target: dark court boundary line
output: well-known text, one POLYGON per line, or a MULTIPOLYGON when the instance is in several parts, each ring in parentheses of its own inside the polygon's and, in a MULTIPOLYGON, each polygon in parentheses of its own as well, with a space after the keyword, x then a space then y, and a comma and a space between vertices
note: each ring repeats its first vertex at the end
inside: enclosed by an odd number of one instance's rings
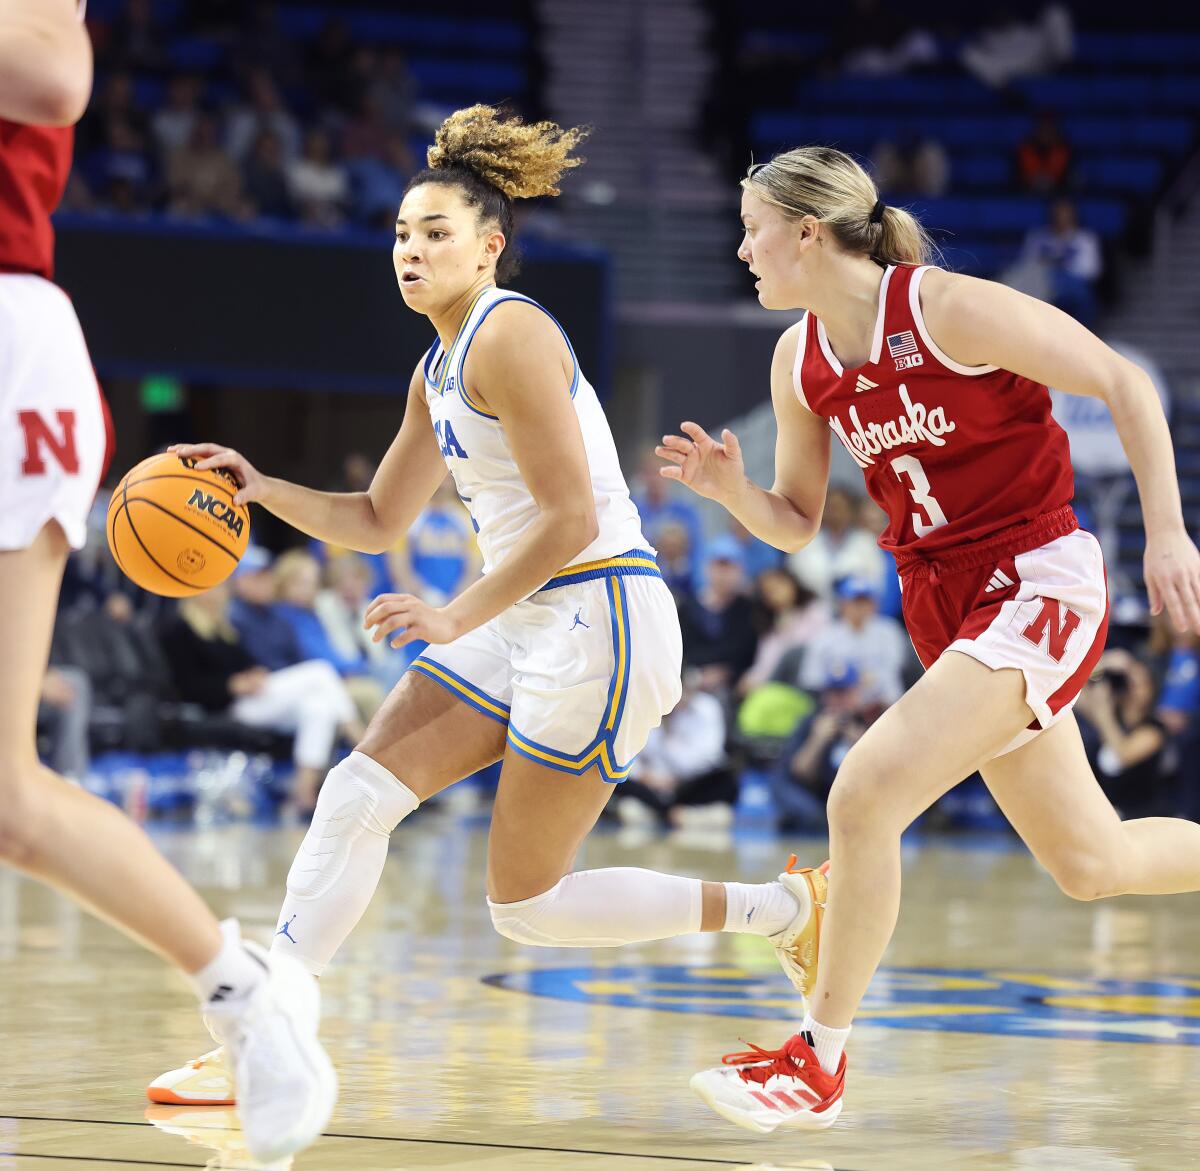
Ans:
POLYGON ((156 1160, 125 1159, 97 1156, 38 1154, 19 1151, 0 1151, 0 1156, 5 1158, 32 1159, 102 1163, 117 1166, 136 1166, 186 1168, 190 1171, 204 1171, 204 1165, 156 1160))
MULTIPOLYGON (((396 1136, 354 1134, 335 1132, 324 1132, 320 1138, 384 1142, 549 1153, 575 1154, 622 1159, 639 1159, 651 1161, 681 1162, 717 1166, 746 1167, 745 1159, 708 1158, 685 1155, 655 1154, 505 1143, 396 1136)), ((0 1118, 18 1121, 38 1121, 95 1125, 149 1127, 152 1123, 102 1119, 89 1119, 5 1114, 0 1118)), ((201 1167, 196 1164, 145 1162, 146 1166, 201 1167)), ((82 1159, 77 1156, 32 1156, 63 1159, 82 1159)), ((832 1171, 852 1171, 843 1167, 832 1171)), ((117 1162, 136 1162, 128 1159, 117 1162)))

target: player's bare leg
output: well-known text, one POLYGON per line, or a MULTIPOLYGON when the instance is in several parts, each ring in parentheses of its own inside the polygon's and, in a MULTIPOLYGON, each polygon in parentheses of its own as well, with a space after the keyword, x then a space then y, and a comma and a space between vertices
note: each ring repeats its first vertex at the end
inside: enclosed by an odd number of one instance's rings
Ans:
POLYGON ((72 785, 39 763, 34 742, 39 685, 46 667, 67 543, 59 525, 50 523, 26 550, 0 552, 0 643, 6 651, 6 668, 0 675, 0 859, 62 891, 188 973, 212 1021, 228 1037, 249 1089, 240 1108, 247 1144, 263 1161, 283 1157, 309 1144, 324 1127, 336 1097, 336 1078, 316 1039, 317 995, 311 979, 296 965, 266 962, 242 946, 234 923, 221 926, 196 893, 156 851, 143 831, 112 805, 72 785))
POLYGON ((778 1050, 748 1051, 725 1068, 706 1071, 693 1077, 692 1086, 719 1114, 750 1129, 768 1132, 780 1126, 819 1130, 835 1121, 840 1111, 845 1065, 842 1049, 849 1027, 894 931, 899 908, 901 881, 900 834, 922 811, 1011 742, 1034 718, 1024 700, 1025 682, 1018 670, 993 670, 956 651, 945 655, 857 741, 840 768, 828 801, 831 876, 821 939, 821 962, 803 1030, 778 1050))
POLYGON ((39 763, 34 739, 40 682, 46 668, 60 582, 68 548, 60 527, 48 524, 27 550, 0 552, 0 643, 5 649, 5 668, 0 677, 0 854, 7 863, 56 887, 161 955, 188 974, 201 969, 217 955, 222 941, 217 920, 190 886, 159 854, 143 831, 114 806, 69 783, 39 763))
POLYGON ((1027 744, 988 763, 980 770, 999 807, 1036 857, 1065 893, 1076 899, 1090 900, 1121 894, 1172 894, 1200 890, 1200 824, 1180 818, 1152 817, 1122 822, 1092 773, 1073 713, 1027 744))

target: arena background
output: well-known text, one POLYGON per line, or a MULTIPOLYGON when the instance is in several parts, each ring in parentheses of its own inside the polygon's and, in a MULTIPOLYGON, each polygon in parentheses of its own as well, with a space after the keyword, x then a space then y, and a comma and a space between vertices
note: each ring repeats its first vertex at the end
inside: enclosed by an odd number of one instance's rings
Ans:
MULTIPOLYGON (((657 477, 650 446, 685 417, 739 433, 753 478, 770 482, 774 435, 767 376, 774 342, 796 315, 761 310, 739 261, 738 180, 750 161, 808 142, 841 146, 871 168, 887 201, 918 213, 952 269, 1007 282, 1061 306, 1152 373, 1170 417, 1188 529, 1200 522, 1200 33, 1188 8, 1163 2, 846 3, 808 8, 779 0, 445 0, 435 6, 365 0, 89 0, 97 73, 58 227, 58 279, 74 300, 116 423, 116 456, 93 513, 89 545, 69 562, 39 719, 39 748, 59 771, 131 812, 210 902, 266 939, 300 835, 291 731, 237 716, 224 677, 200 679, 181 639, 218 628, 270 671, 315 658, 333 663, 363 722, 406 666, 406 656, 363 644, 357 621, 371 596, 395 588, 444 601, 478 571, 469 523, 453 493, 440 495, 397 549, 369 558, 314 544, 254 506, 252 549, 204 622, 132 586, 111 562, 103 528, 108 494, 123 471, 174 441, 215 440, 241 449, 262 471, 320 488, 362 489, 398 428, 410 375, 433 333, 402 305, 391 266, 392 224, 402 189, 446 113, 479 101, 591 129, 586 166, 566 178, 562 197, 520 208, 521 288, 559 315, 601 396, 684 627, 687 692, 585 846, 588 861, 762 882, 794 850, 812 865, 825 856, 825 795, 848 748, 920 670, 901 626, 895 568, 874 544, 883 520, 838 444, 824 530, 813 547, 786 559, 657 477)), ((482 898, 490 772, 431 800, 396 834, 382 892, 323 984, 325 1032, 344 1080, 337 1127, 302 1166, 451 1166, 590 1168, 617 1156, 693 1166, 786 1164, 801 1147, 766 1147, 700 1112, 685 1079, 748 1036, 778 1044, 796 1000, 761 941, 709 934, 605 954, 519 950, 493 933, 482 898)), ((916 822, 906 841, 904 916, 850 1045, 865 1080, 847 1095, 847 1119, 806 1168, 1194 1166, 1196 922, 1179 899, 1082 906, 1061 897, 972 778, 916 822)), ((172 977, 58 897, 10 874, 0 876, 1 1009, 13 1114, 0 1118, 0 1167, 71 1158, 83 1165, 177 1165, 179 1137, 220 1152, 210 1166, 239 1166, 229 1115, 142 1114, 145 1080, 208 1047, 172 977)), ((1113 606, 1109 657, 1077 708, 1097 777, 1123 816, 1200 815, 1200 654, 1146 611, 1138 496, 1105 408, 1056 394, 1056 412, 1071 434, 1079 514, 1105 546, 1113 606), (1154 728, 1149 755, 1127 752, 1131 731, 1154 728)))

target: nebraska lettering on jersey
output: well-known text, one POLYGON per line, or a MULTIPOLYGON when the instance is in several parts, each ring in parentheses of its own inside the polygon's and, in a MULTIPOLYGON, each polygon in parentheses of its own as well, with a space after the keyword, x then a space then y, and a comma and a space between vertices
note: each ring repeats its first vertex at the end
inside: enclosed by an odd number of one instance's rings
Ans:
POLYGON ((997 366, 965 366, 941 350, 925 323, 920 302, 922 280, 931 272, 927 266, 895 265, 883 269, 869 354, 861 366, 844 369, 821 321, 810 311, 799 330, 794 379, 797 396, 810 411, 823 418, 861 470, 867 491, 889 518, 879 543, 888 551, 932 556, 1069 505, 1074 492, 1067 436, 1053 419, 1047 387, 997 366))
POLYGON ((80 467, 75 434, 76 414, 75 410, 56 410, 55 415, 59 431, 57 435, 41 413, 35 410, 19 410, 16 415, 24 436, 25 450, 21 466, 22 474, 29 476, 46 474, 47 469, 43 451, 48 452, 67 474, 77 474, 80 467))
POLYGON ((927 411, 925 404, 911 400, 906 384, 901 383, 898 389, 906 414, 882 423, 872 421, 864 426, 860 419, 857 406, 852 405, 849 410, 850 434, 837 416, 830 417, 829 425, 859 466, 865 468, 876 462, 872 457, 893 448, 926 441, 940 447, 946 445, 943 436, 955 430, 954 421, 947 421, 942 405, 927 411))

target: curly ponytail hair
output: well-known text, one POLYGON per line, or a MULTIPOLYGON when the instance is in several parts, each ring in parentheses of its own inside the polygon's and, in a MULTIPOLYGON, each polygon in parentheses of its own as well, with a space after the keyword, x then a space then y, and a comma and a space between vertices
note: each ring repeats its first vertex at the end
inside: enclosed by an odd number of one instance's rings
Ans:
POLYGON ((521 118, 486 105, 477 105, 452 113, 436 132, 434 144, 427 150, 427 167, 408 181, 404 194, 419 186, 431 183, 455 187, 476 211, 481 224, 496 223, 508 242, 497 262, 497 281, 506 281, 516 274, 520 262, 514 246, 513 200, 560 195, 559 183, 564 173, 580 165, 584 160, 571 154, 588 133, 586 128, 565 129, 552 122, 524 123, 521 118))

